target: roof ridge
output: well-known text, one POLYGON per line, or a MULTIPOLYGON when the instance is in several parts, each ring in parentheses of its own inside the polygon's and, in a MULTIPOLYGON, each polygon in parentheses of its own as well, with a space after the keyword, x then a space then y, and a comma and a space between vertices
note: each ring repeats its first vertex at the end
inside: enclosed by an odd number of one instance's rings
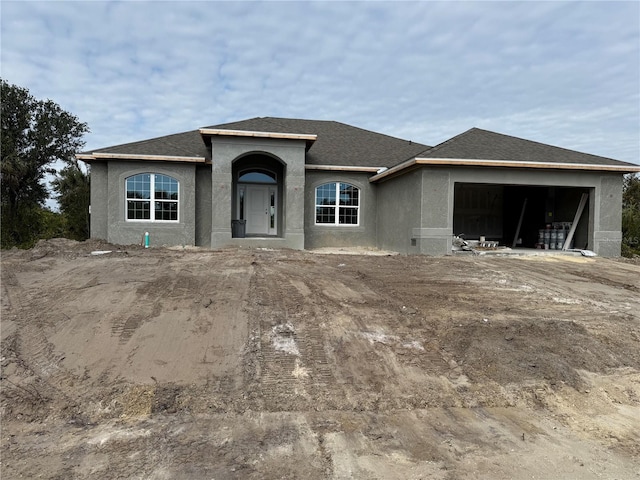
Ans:
POLYGON ((474 130, 481 130, 475 127, 473 127, 448 139, 428 149, 420 153, 423 154, 428 152, 430 153, 436 151, 445 146, 453 142, 474 130))
POLYGON ((420 152, 413 158, 417 158, 421 156, 426 154, 426 153, 431 151, 435 149, 437 147, 430 147, 420 152))
MULTIPOLYGON (((318 122, 317 120, 307 119, 294 118, 280 117, 258 117, 265 120, 269 123, 274 124, 283 128, 287 128, 285 126, 280 123, 279 125, 278 120, 293 121, 316 122, 318 122)), ((300 132, 288 132, 291 133, 302 133, 300 132)))
POLYGON ((428 145, 408 139, 398 137, 364 128, 352 125, 337 121, 332 120, 325 122, 329 122, 342 125, 355 129, 365 132, 397 140, 408 142, 412 144, 425 146, 429 148, 434 148, 428 145))

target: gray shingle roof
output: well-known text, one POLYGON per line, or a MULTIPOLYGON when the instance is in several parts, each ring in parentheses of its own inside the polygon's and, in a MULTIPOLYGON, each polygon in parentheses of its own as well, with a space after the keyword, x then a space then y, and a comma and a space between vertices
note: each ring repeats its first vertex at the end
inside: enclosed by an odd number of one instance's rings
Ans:
MULTIPOLYGON (((209 126, 203 128, 255 131, 281 133, 313 134, 318 136, 307 153, 306 164, 313 165, 389 167, 414 157, 429 146, 362 129, 338 122, 267 117, 259 117, 237 122, 209 126)), ((198 130, 176 134, 94 150, 86 153, 104 153, 183 156, 198 156, 210 159, 210 151, 206 146, 198 130)))
POLYGON ((252 119, 236 122, 210 126, 205 128, 257 131, 280 133, 315 134, 317 138, 307 153, 306 165, 316 165, 390 167, 412 158, 429 147, 423 144, 413 142, 366 130, 335 121, 329 121, 294 119, 267 117, 259 117, 252 119))
POLYGON ((124 144, 99 149, 83 153, 110 153, 136 155, 156 155, 173 156, 196 157, 203 157, 210 159, 210 152, 206 147, 198 130, 191 131, 180 133, 124 144))
POLYGON ((638 166, 629 163, 595 155, 575 151, 476 128, 473 128, 420 154, 421 158, 441 158, 491 160, 522 161, 552 163, 567 163, 597 165, 638 166))
MULTIPOLYGON (((638 166, 625 162, 566 149, 485 130, 473 128, 434 147, 397 138, 348 125, 341 122, 267 117, 258 117, 241 121, 209 126, 204 128, 318 135, 308 151, 306 161, 307 165, 325 165, 371 167, 392 167, 415 157, 543 162, 548 163, 569 163, 595 165, 638 166)), ((198 130, 184 132, 95 150, 86 153, 110 153, 136 155, 157 155, 210 158, 211 153, 198 130)))

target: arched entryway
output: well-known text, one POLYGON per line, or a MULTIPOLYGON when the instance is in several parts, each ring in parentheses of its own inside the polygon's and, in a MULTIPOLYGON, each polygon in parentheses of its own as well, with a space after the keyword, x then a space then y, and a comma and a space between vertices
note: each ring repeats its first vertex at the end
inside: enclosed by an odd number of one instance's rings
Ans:
POLYGON ((277 159, 269 155, 253 153, 238 159, 232 164, 233 183, 232 218, 238 220, 243 227, 242 232, 245 236, 252 237, 280 236, 282 229, 282 197, 284 173, 284 165, 277 159))

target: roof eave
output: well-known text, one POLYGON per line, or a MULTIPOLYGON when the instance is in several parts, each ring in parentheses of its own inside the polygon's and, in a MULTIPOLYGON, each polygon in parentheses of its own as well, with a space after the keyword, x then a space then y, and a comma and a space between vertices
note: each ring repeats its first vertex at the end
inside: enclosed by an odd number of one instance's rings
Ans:
POLYGON ((467 166, 486 167, 539 169, 597 171, 623 173, 635 173, 640 172, 640 166, 625 165, 588 164, 570 163, 548 162, 520 161, 498 160, 472 159, 428 158, 416 157, 400 164, 370 178, 369 182, 375 182, 402 172, 407 169, 421 165, 432 166, 467 166))
POLYGON ((75 157, 80 160, 86 163, 90 163, 96 160, 122 160, 145 161, 183 162, 186 163, 206 163, 206 157, 195 157, 179 156, 159 155, 137 154, 127 154, 103 152, 94 152, 90 154, 76 154, 75 157))
POLYGON ((203 137, 212 136, 250 137, 257 138, 285 139, 288 140, 303 140, 306 142, 307 150, 316 140, 318 135, 312 134, 290 133, 259 131, 238 130, 210 128, 202 128, 198 130, 203 137))

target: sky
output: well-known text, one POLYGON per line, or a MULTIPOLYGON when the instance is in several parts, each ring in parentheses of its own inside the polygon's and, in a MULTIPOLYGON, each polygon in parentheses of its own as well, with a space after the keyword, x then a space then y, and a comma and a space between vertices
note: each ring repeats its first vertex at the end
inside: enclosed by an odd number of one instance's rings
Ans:
POLYGON ((0 76, 9 83, 25 87, 38 99, 51 99, 89 125, 91 132, 86 137, 85 151, 255 117, 268 116, 337 121, 433 146, 474 127, 640 164, 640 2, 483 1, 359 2, 204 2, 1 1, 0 76))

